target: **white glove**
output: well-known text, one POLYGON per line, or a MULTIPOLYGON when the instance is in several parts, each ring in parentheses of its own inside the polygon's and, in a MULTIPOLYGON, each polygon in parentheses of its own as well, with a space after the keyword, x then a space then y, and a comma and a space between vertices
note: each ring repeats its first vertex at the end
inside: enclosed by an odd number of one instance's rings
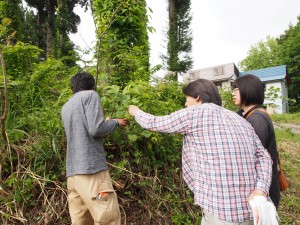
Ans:
POLYGON ((270 200, 269 202, 265 196, 254 196, 253 198, 249 200, 249 202, 251 206, 253 214, 254 221, 254 225, 279 225, 278 221, 279 219, 276 209, 274 205, 270 200))

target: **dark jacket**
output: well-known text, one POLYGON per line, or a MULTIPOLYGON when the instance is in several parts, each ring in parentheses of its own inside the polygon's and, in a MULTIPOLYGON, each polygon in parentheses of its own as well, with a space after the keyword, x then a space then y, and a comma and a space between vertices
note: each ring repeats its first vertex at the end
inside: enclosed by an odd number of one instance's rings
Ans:
POLYGON ((251 124, 260 140, 269 153, 271 157, 273 162, 272 169, 272 180, 269 192, 269 195, 277 209, 279 204, 280 198, 280 191, 278 175, 278 167, 277 148, 274 129, 273 124, 268 115, 265 113, 255 109, 263 107, 257 105, 249 110, 246 114, 242 114, 242 110, 237 113, 246 118, 251 111, 255 110, 246 120, 251 124))

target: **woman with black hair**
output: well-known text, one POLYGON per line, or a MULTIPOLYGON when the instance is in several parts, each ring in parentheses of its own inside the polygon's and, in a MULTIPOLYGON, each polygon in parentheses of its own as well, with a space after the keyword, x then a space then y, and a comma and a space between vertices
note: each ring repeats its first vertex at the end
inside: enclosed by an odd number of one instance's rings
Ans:
POLYGON ((264 89, 263 84, 259 78, 251 74, 247 74, 236 79, 232 85, 233 91, 232 93, 234 104, 240 106, 241 110, 237 113, 242 116, 251 124, 263 145, 268 151, 271 157, 273 162, 272 169, 272 180, 269 192, 269 195, 275 206, 278 208, 280 199, 280 191, 278 175, 278 166, 277 164, 278 160, 275 134, 273 125, 269 115, 262 106, 264 99, 264 89))

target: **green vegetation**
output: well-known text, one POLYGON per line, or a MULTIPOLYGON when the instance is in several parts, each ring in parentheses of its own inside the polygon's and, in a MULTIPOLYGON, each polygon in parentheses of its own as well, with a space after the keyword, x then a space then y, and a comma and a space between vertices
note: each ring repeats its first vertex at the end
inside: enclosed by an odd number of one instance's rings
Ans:
POLYGON ((299 61, 300 57, 300 41, 299 43, 300 35, 300 17, 299 15, 297 25, 290 25, 286 31, 279 38, 267 37, 265 41, 261 41, 256 44, 252 46, 248 52, 248 56, 239 63, 239 65, 244 71, 251 70, 259 69, 269 67, 283 65, 287 65, 287 70, 288 76, 287 82, 289 86, 288 89, 288 95, 290 99, 294 99, 296 101, 296 105, 293 101, 289 102, 291 112, 299 112, 300 108, 300 100, 298 97, 300 94, 299 88, 300 84, 300 65, 299 61))
POLYGON ((272 119, 274 122, 281 123, 287 123, 296 124, 300 125, 300 113, 293 113, 289 114, 276 114, 272 115, 272 119))
POLYGON ((123 87, 130 81, 135 80, 140 80, 149 81, 150 77, 150 70, 149 57, 150 51, 149 47, 147 30, 152 31, 153 28, 147 26, 148 18, 146 14, 146 0, 133 0, 129 1, 119 0, 93 0, 93 13, 96 25, 97 44, 96 48, 97 64, 96 68, 98 73, 107 75, 108 82, 111 84, 116 84, 123 87))
MULTIPOLYGON (((281 220, 280 225, 300 224, 300 217, 299 219, 300 211, 300 197, 299 193, 300 185, 299 173, 300 153, 300 134, 296 134, 292 133, 290 129, 281 130, 275 129, 276 137, 282 165, 286 176, 287 176, 290 183, 290 187, 285 191, 281 193, 281 200, 279 208, 279 215, 281 220)), ((288 120, 284 122, 291 123, 293 122, 288 120)))
POLYGON ((250 47, 248 51, 248 56, 239 63, 239 66, 245 71, 259 69, 264 68, 281 65, 280 56, 280 52, 278 43, 276 39, 272 37, 268 36, 267 35, 266 41, 261 41, 257 43, 250 47))
POLYGON ((232 91, 230 87, 225 87, 227 86, 219 88, 219 92, 222 100, 222 106, 230 110, 237 112, 240 108, 234 104, 234 103, 232 99, 232 91))
MULTIPOLYGON (((60 118, 60 110, 63 103, 72 95, 68 84, 70 75, 76 71, 70 71, 59 62, 50 60, 39 64, 34 69, 32 77, 33 84, 22 88, 22 94, 17 92, 11 112, 15 112, 20 106, 24 109, 23 113, 15 113, 10 116, 7 130, 10 142, 9 148, 3 158, 3 176, 2 188, 3 194, 0 200, 1 205, 0 210, 2 224, 41 223, 47 221, 54 224, 69 224, 69 218, 67 208, 65 169, 65 139, 60 118), (57 77, 61 82, 56 83, 53 77, 57 77), (18 102, 18 96, 22 100, 18 102), (65 72, 66 76, 61 76, 65 72)), ((155 133, 144 130, 132 120, 130 126, 125 129, 119 129, 105 140, 108 161, 111 166, 112 176, 122 209, 123 218, 127 218, 127 223, 139 221, 142 216, 145 225, 157 222, 168 224, 193 224, 201 218, 199 208, 194 206, 192 196, 181 179, 181 146, 182 138, 177 135, 167 135, 155 133)), ((106 116, 117 117, 127 117, 127 108, 129 104, 137 104, 150 112, 161 116, 183 107, 184 97, 181 93, 181 87, 174 82, 162 80, 154 86, 144 81, 131 82, 122 90, 120 86, 112 85, 100 85, 99 89, 106 116)))
POLYGON ((179 1, 173 0, 168 0, 169 20, 169 24, 167 36, 168 41, 167 46, 167 55, 162 57, 165 65, 167 69, 170 73, 169 78, 174 80, 178 80, 178 75, 185 72, 192 67, 193 61, 190 55, 192 48, 192 33, 190 27, 191 22, 192 18, 191 13, 191 0, 183 0, 179 1))
MULTIPOLYGON (((72 94, 70 88, 70 79, 77 71, 86 70, 97 77, 97 90, 100 94, 105 115, 111 117, 128 117, 127 110, 129 104, 135 104, 149 112, 158 115, 163 115, 184 107, 184 97, 181 92, 181 87, 177 82, 163 79, 158 81, 151 80, 149 61, 149 44, 146 32, 154 29, 147 26, 146 6, 144 0, 94 0, 92 5, 97 31, 97 42, 95 53, 98 64, 84 69, 76 64, 78 57, 66 33, 75 32, 79 19, 72 11, 77 3, 87 7, 88 0, 65 1, 25 0, 32 7, 27 10, 22 8, 20 0, 0 2, 0 57, 1 61, 0 96, 0 123, 1 127, 0 146, 0 224, 54 224, 61 225, 71 223, 68 213, 65 168, 66 142, 60 116, 61 107, 72 94)), ((114 185, 117 190, 123 219, 128 224, 143 220, 140 224, 197 224, 201 219, 201 210, 193 204, 193 196, 182 181, 181 166, 181 154, 182 138, 178 135, 168 135, 150 132, 141 128, 131 119, 131 125, 123 129, 119 129, 104 140, 114 185)), ((282 204, 279 212, 285 224, 299 224, 299 195, 297 191, 299 187, 299 135, 294 134, 289 130, 276 130, 284 168, 293 186, 283 194, 282 204)), ((235 111, 230 92, 221 89, 224 106, 235 111)), ((299 123, 296 115, 292 118, 287 116, 286 122, 299 123)), ((294 46, 287 35, 284 43, 290 43, 290 49, 294 46)), ((291 67, 296 74, 298 66, 291 62, 291 67)), ((182 14, 180 18, 186 18, 188 24, 190 17, 182 14)), ((288 64, 289 50, 284 56, 288 64)), ((275 122, 280 117, 275 115, 275 122)))

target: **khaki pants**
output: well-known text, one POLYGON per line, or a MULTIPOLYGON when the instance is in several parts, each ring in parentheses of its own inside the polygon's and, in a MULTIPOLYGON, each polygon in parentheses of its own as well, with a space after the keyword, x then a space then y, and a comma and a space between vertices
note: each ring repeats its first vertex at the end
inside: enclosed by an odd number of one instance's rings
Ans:
POLYGON ((204 210, 204 214, 202 218, 201 225, 253 225, 253 221, 248 221, 239 223, 235 223, 224 221, 226 220, 221 220, 213 216, 212 214, 206 212, 208 211, 204 210))
POLYGON ((67 178, 68 198, 70 216, 72 221, 72 225, 121 225, 121 218, 117 196, 113 188, 110 176, 108 171, 101 171, 95 174, 81 175, 77 175, 67 178), (105 192, 109 194, 100 199, 98 194, 102 192, 105 192))

